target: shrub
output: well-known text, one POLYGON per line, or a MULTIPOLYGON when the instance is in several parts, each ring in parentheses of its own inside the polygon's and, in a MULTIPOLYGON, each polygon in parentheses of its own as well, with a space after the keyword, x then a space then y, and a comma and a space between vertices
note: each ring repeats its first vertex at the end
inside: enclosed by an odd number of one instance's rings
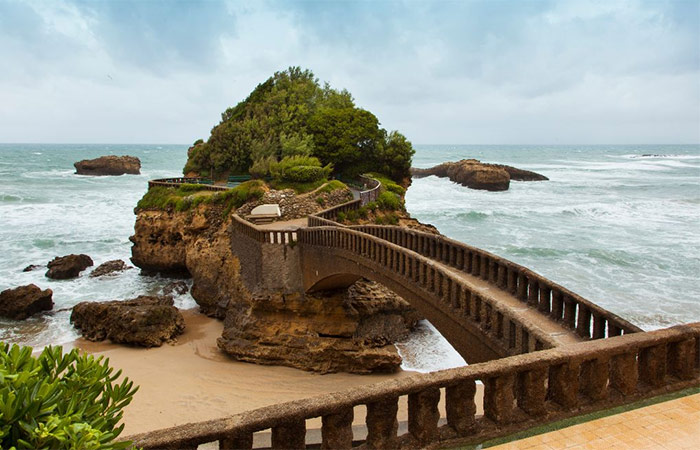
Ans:
POLYGON ((332 167, 330 164, 322 167, 320 162, 317 158, 308 156, 299 155, 295 156, 289 156, 284 158, 278 162, 270 164, 269 172, 273 179, 283 181, 300 182, 298 183, 310 182, 324 179, 328 177, 332 171, 332 167))
POLYGON ((287 169, 284 174, 284 180, 301 183, 310 182, 327 178, 331 171, 322 167, 308 166, 294 166, 287 169))
POLYGON ((123 415, 123 408, 129 404, 138 388, 126 378, 116 385, 122 371, 114 373, 106 359, 79 353, 77 348, 64 355, 61 347, 48 347, 37 357, 32 356, 32 347, 21 347, 0 342, 0 404, 2 408, 0 416, 0 448, 33 449, 125 449, 131 442, 114 442, 123 429, 124 425, 117 426, 123 415))
POLYGON ((402 207, 400 198, 394 193, 387 191, 383 191, 379 196, 377 202, 380 209, 387 210, 397 210, 402 207))
POLYGON ((347 217, 345 213, 344 212, 341 212, 337 213, 336 221, 341 223, 345 221, 347 217))
POLYGON ((270 169, 273 165, 277 164, 277 160, 273 155, 268 157, 264 157, 256 160, 253 164, 249 170, 250 175, 254 178, 264 178, 270 176, 270 169))
POLYGON ((344 183, 338 180, 331 180, 320 188, 318 191, 319 195, 321 193, 328 193, 332 192, 336 190, 347 189, 347 185, 344 183))

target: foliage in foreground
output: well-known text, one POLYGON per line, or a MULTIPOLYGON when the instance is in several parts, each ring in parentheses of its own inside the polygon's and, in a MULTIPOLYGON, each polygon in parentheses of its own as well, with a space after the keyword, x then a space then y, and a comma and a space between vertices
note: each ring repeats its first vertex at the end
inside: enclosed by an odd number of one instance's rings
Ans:
POLYGON ((116 426, 123 416, 123 408, 129 404, 138 388, 126 377, 117 385, 121 371, 114 373, 107 359, 79 353, 77 348, 63 355, 62 347, 48 347, 37 357, 32 356, 32 347, 21 347, 0 342, 0 449, 59 449, 106 450, 127 448, 131 442, 114 442, 123 429, 124 425, 116 426))
POLYGON ((209 176, 213 179, 229 174, 258 173, 274 162, 290 156, 314 156, 325 166, 333 164, 335 174, 351 178, 368 171, 380 171, 399 181, 410 176, 409 171, 414 151, 410 142, 397 131, 388 132, 379 126, 379 121, 372 113, 357 107, 349 91, 332 89, 328 84, 322 86, 311 71, 294 66, 285 71, 278 72, 255 88, 248 98, 222 113, 221 122, 213 128, 207 141, 197 140, 188 151, 188 160, 184 169, 185 174, 193 172, 209 176))

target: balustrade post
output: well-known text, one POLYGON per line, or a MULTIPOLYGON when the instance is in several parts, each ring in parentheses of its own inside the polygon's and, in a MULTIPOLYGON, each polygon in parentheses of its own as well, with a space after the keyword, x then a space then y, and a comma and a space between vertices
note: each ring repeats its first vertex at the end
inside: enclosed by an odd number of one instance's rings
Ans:
POLYGON ((253 433, 244 431, 226 437, 219 440, 219 450, 247 450, 252 449, 253 443, 253 433))
POLYGON ((479 255, 475 252, 472 252, 472 257, 471 274, 478 277, 480 273, 480 259, 479 255))
POLYGON ((490 258, 489 259, 489 272, 488 279, 490 283, 498 285, 499 268, 499 264, 495 261, 490 258))
POLYGON ((518 274, 517 296, 519 300, 523 301, 523 302, 527 301, 528 291, 528 278, 523 274, 518 274))
POLYGON ((353 408, 350 407, 333 414, 322 417, 322 441, 321 448, 324 450, 343 450, 352 448, 353 435, 352 424, 354 415, 353 408))
POLYGON ((593 313, 593 339, 598 339, 605 338, 605 331, 606 319, 602 315, 597 313, 593 313))
POLYGON ((627 395, 633 394, 636 390, 638 379, 637 360, 636 353, 626 353, 624 354, 616 355, 611 358, 610 367, 610 386, 614 388, 622 394, 627 395))
POLYGON ((528 294, 528 302, 527 300, 528 305, 533 307, 537 307, 538 303, 539 287, 537 280, 531 279, 528 276, 528 287, 529 285, 528 294))
POLYGON ((575 329, 576 315, 576 309, 577 305, 573 299, 567 295, 564 295, 563 301, 564 303, 563 321, 566 326, 571 329, 575 329))
POLYGON ((445 404, 447 420, 448 425, 454 429, 458 434, 463 435, 471 433, 475 430, 476 424, 475 418, 476 408, 475 400, 476 388, 475 380, 467 380, 454 385, 447 386, 445 404))
POLYGON ((576 330, 578 335, 585 338, 590 338, 590 332, 591 312, 589 308, 582 304, 579 304, 576 330))
POLYGON ((440 418, 440 414, 438 410, 438 405, 440 398, 440 390, 437 388, 432 388, 408 395, 408 425, 409 433, 421 444, 427 444, 437 437, 438 431, 438 422, 440 418))
POLYGON ((688 380, 693 378, 694 372, 695 360, 694 362, 696 352, 695 345, 695 339, 691 338, 680 341, 669 343, 668 352, 668 373, 682 380, 688 380))
POLYGON ((551 293, 552 302, 551 307, 552 305, 550 316, 556 320, 561 322, 563 315, 563 300, 562 293, 558 290, 552 290, 551 293))
POLYGON ((498 424, 503 424, 507 423, 511 420, 513 413, 515 375, 511 374, 504 374, 504 375, 488 378, 484 382, 485 389, 484 392, 484 413, 486 417, 498 424))
POLYGON ((462 270, 467 273, 472 273, 473 264, 473 260, 472 253, 469 251, 465 251, 464 254, 464 264, 462 270))
POLYGON ((507 289, 510 293, 515 295, 517 292, 518 277, 517 272, 509 268, 507 268, 507 289))
POLYGON ((380 450, 396 448, 398 444, 397 439, 398 423, 397 419, 398 403, 398 398, 394 397, 385 399, 374 403, 367 404, 367 414, 366 419, 367 433, 367 438, 366 443, 368 448, 380 450))
POLYGON ((584 395, 594 401, 602 400, 608 397, 608 385, 610 370, 610 357, 602 357, 596 359, 584 362, 581 367, 581 387, 584 395))
POLYGON ((640 381, 654 387, 659 387, 663 385, 664 378, 666 374, 667 357, 666 344, 660 344, 654 346, 641 349, 639 356, 639 373, 640 381))
POLYGON ((530 370, 520 373, 518 377, 517 402, 518 406, 529 415, 538 416, 546 412, 545 404, 547 389, 546 385, 548 369, 545 367, 530 370))
POLYGON ((550 367, 549 375, 549 396, 557 403, 565 408, 572 408, 578 405, 579 379, 580 366, 577 362, 572 362, 550 367))
POLYGON ((622 329, 611 321, 609 320, 607 321, 608 337, 619 336, 622 334, 622 329))
POLYGON ((539 285, 539 299, 538 310, 545 314, 549 314, 551 307, 551 290, 548 286, 544 285, 539 285))
POLYGON ((497 286, 502 289, 507 290, 507 271, 508 273, 507 267, 501 264, 497 264, 497 274, 498 272, 497 286))
POLYGON ((272 449, 278 449, 282 450, 287 449, 305 449, 306 447, 305 441, 306 431, 306 427, 305 420, 299 419, 275 426, 272 428, 271 439, 271 445, 272 449))
POLYGON ((480 259, 480 276, 483 280, 488 281, 489 279, 490 260, 487 256, 482 255, 480 259))

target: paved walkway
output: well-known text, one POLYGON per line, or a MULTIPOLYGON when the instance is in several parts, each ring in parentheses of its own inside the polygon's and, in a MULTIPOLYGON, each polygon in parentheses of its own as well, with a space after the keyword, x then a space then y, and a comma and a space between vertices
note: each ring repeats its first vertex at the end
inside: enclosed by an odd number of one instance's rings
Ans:
POLYGON ((488 448, 494 450, 528 449, 533 450, 573 449, 579 450, 584 449, 632 449, 636 450, 649 449, 687 450, 700 448, 700 394, 694 394, 617 414, 546 433, 488 448))

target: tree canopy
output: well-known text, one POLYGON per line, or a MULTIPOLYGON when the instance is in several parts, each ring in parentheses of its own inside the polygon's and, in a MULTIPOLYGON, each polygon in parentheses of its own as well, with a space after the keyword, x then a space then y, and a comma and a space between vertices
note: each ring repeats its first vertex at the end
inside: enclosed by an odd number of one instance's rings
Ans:
POLYGON ((387 132, 372 113, 357 107, 349 91, 332 89, 328 84, 321 85, 312 72, 295 66, 274 75, 256 87, 246 99, 222 113, 221 122, 214 127, 207 142, 198 139, 188 151, 188 160, 183 172, 219 178, 227 174, 247 174, 254 164, 259 167, 262 161, 280 160, 286 157, 302 156, 318 158, 323 166, 331 165, 336 175, 352 177, 365 172, 383 172, 399 182, 408 176, 414 151, 410 142, 398 131, 387 132))

